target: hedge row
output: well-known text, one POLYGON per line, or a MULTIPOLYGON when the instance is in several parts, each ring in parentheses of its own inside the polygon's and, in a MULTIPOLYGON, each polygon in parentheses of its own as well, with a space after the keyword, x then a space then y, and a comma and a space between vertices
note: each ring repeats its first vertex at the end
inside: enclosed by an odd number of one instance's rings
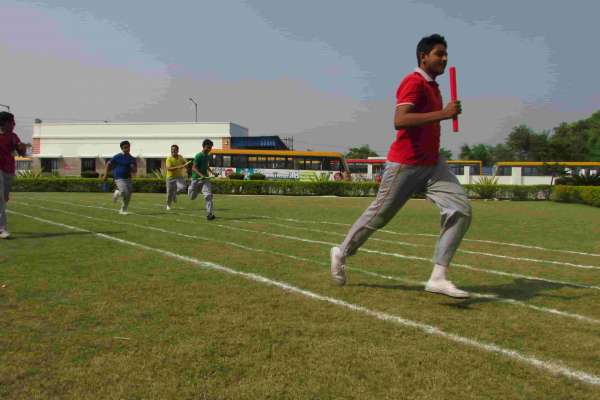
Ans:
MULTIPOLYGON (((353 196, 357 197, 374 196, 378 188, 378 184, 373 182, 345 182, 341 181, 319 182, 310 182, 290 180, 244 180, 216 179, 212 181, 214 194, 302 195, 304 196, 315 195, 353 196)), ((464 185, 470 198, 514 200, 551 200, 563 202, 574 202, 587 204, 600 207, 600 187, 587 186, 509 185, 464 185)), ((16 178, 13 184, 13 191, 18 192, 102 192, 103 181, 99 179, 87 178, 16 178)), ((153 178, 135 178, 133 182, 134 192, 157 193, 165 193, 165 188, 164 180, 153 178)), ((114 182, 110 179, 111 186, 110 191, 114 189, 114 182)), ((424 197, 420 194, 415 197, 424 197)))
POLYGON ((474 184, 469 184, 467 185, 463 185, 466 190, 468 195, 471 198, 486 199, 495 199, 519 201, 530 200, 548 200, 550 197, 552 186, 546 185, 488 185, 484 184, 480 185, 474 184))
MULTIPOLYGON (((213 193, 218 194, 299 195, 326 195, 363 197, 376 195, 378 184, 371 182, 309 182, 289 180, 282 181, 270 180, 247 180, 213 179, 212 183, 213 193)), ((16 192, 102 192, 103 181, 101 179, 85 178, 18 178, 14 181, 12 190, 16 192)), ((133 182, 134 192, 157 193, 165 193, 165 180, 153 178, 135 178, 133 182)), ((113 181, 108 180, 111 184, 110 191, 115 189, 113 181)))
POLYGON ((598 207, 600 207, 600 187, 596 186, 574 186, 560 185, 554 187, 551 196, 551 200, 559 202, 580 203, 598 207))

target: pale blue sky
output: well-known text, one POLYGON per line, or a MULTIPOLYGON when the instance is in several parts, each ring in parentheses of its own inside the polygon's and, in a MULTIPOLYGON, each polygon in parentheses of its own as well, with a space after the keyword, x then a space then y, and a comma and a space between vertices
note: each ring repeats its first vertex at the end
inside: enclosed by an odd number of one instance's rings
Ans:
MULTIPOLYGON (((294 137, 296 147, 340 151, 366 142, 384 155, 394 136, 392 124, 395 90, 402 77, 416 66, 415 43, 423 36, 436 32, 443 34, 449 42, 450 63, 458 67, 459 93, 464 105, 461 134, 453 134, 445 123, 443 145, 456 151, 462 143, 499 143, 514 125, 525 123, 537 129, 549 129, 561 122, 582 118, 600 108, 600 83, 594 68, 600 64, 600 54, 594 50, 599 2, 575 0, 570 2, 437 0, 417 1, 282 1, 268 0, 174 1, 169 2, 56 0, 52 1, 0 0, 3 22, 0 26, 0 57, 2 63, 0 103, 9 105, 18 118, 21 136, 30 139, 32 119, 38 117, 47 121, 78 120, 143 121, 192 121, 194 114, 188 97, 198 100, 200 121, 233 121, 248 127, 252 134, 275 134, 294 137)), ((444 96, 448 98, 448 77, 438 77, 444 96)))

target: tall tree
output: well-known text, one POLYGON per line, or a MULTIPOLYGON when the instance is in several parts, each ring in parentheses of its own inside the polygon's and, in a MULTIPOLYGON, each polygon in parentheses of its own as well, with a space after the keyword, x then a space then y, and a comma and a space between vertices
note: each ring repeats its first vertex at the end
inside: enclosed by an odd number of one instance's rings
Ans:
POLYGON ((359 147, 350 148, 348 153, 344 156, 348 159, 365 159, 369 157, 375 157, 379 155, 376 152, 372 150, 368 144, 366 144, 359 147))
POLYGON ((469 145, 465 144, 461 146, 459 155, 459 159, 464 160, 470 160, 472 159, 471 154, 471 149, 469 145))
POLYGON ((447 160, 451 160, 452 158, 452 153, 450 150, 443 147, 440 147, 440 151, 439 151, 441 156, 445 158, 447 160))

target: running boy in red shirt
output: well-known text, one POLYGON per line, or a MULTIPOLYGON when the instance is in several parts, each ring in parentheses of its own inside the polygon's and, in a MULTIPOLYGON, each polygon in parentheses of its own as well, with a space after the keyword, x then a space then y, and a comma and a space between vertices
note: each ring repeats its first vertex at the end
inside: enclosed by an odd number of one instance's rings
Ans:
POLYGON ((10 235, 7 229, 6 204, 9 199, 9 195, 16 168, 15 167, 15 160, 13 152, 17 152, 20 156, 25 156, 26 151, 26 147, 20 140, 18 136, 14 133, 15 123, 14 114, 7 112, 0 112, 0 239, 7 239, 10 235))
POLYGON ((435 249, 433 272, 424 290, 459 298, 469 297, 469 293, 459 289, 447 278, 448 269, 452 258, 471 222, 471 208, 465 191, 439 154, 440 140, 440 121, 450 119, 461 113, 461 105, 459 101, 449 103, 444 109, 441 94, 434 78, 444 73, 447 63, 447 43, 441 35, 434 34, 420 40, 417 46, 418 68, 404 78, 398 89, 394 124, 397 131, 396 138, 389 150, 385 169, 376 198, 353 225, 341 245, 331 248, 331 276, 338 285, 346 284, 345 257, 354 255, 359 248, 374 232, 387 224, 416 191, 424 191, 427 197, 439 207, 441 214, 441 233, 435 249))

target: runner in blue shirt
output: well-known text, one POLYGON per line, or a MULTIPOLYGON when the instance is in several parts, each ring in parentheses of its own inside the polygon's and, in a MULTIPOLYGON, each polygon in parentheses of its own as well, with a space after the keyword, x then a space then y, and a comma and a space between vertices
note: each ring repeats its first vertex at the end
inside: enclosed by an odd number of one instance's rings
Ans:
POLYGON ((116 155, 106 163, 104 175, 104 180, 107 179, 109 171, 112 169, 112 174, 117 188, 113 194, 113 201, 115 204, 120 197, 122 200, 122 206, 119 213, 124 215, 128 214, 128 206, 132 195, 133 187, 131 177, 132 173, 137 173, 137 163, 135 158, 130 155, 130 141, 121 141, 120 146, 122 152, 116 155))

